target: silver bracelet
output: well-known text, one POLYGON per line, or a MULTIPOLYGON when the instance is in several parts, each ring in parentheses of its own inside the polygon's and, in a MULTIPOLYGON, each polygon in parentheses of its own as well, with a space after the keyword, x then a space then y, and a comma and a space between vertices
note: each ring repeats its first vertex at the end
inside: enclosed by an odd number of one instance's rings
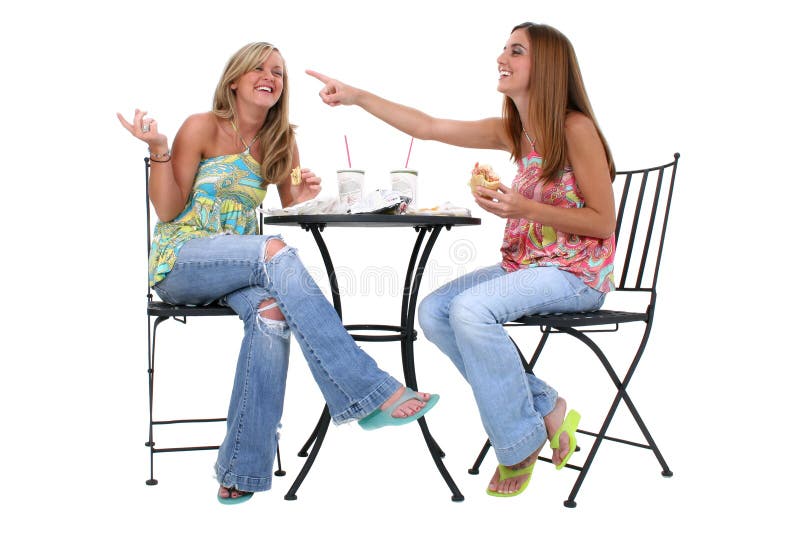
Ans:
POLYGON ((151 157, 154 158, 161 158, 168 157, 171 155, 171 151, 169 148, 165 153, 161 154, 154 153, 151 151, 149 151, 151 157))
POLYGON ((150 151, 150 159, 155 162, 165 162, 171 160, 171 151, 169 148, 165 153, 161 154, 157 154, 150 151))

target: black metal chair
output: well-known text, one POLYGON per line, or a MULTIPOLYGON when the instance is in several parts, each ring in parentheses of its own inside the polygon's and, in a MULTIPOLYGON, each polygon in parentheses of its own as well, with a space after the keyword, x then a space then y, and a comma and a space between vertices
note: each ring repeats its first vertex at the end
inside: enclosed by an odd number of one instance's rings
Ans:
MULTIPOLYGON (((176 306, 154 299, 153 293, 148 283, 147 300, 148 338, 148 383, 149 405, 149 427, 148 440, 144 445, 150 449, 150 478, 146 481, 146 485, 155 485, 159 482, 154 477, 154 454, 159 453, 210 450, 220 449, 218 445, 192 446, 157 448, 154 437, 154 427, 162 425, 190 424, 203 423, 225 422, 227 418, 206 418, 157 420, 153 419, 156 331, 160 324, 170 318, 186 325, 188 317, 237 316, 236 312, 229 307, 215 303, 203 306, 176 306)), ((152 229, 149 191, 149 176, 150 162, 149 158, 145 157, 146 214, 147 234, 147 253, 150 254, 152 229)), ((278 448, 277 455, 278 468, 274 475, 279 476, 285 475, 281 465, 280 453, 278 448)), ((263 223, 259 221, 259 232, 263 233, 263 223)))
MULTIPOLYGON (((646 169, 617 172, 616 188, 621 177, 623 188, 618 202, 616 230, 617 245, 616 268, 616 286, 618 292, 634 292, 650 296, 645 309, 633 311, 619 311, 603 309, 595 312, 526 316, 503 326, 509 327, 526 326, 538 326, 542 333, 531 360, 527 362, 516 342, 512 339, 528 372, 532 372, 551 334, 565 333, 581 341, 593 351, 608 374, 616 389, 616 394, 599 431, 595 432, 579 429, 580 434, 594 437, 594 442, 582 465, 566 464, 568 468, 579 471, 579 475, 564 505, 571 508, 576 506, 575 499, 602 442, 606 440, 652 450, 661 466, 664 478, 673 475, 626 390, 641 359, 652 328, 656 301, 656 286, 679 156, 677 152, 670 163, 646 169), (621 380, 603 352, 587 334, 606 332, 618 332, 621 323, 644 323, 643 334, 631 363, 621 380), (608 436, 607 431, 621 401, 624 401, 647 442, 644 444, 608 436)), ((491 445, 488 439, 468 473, 476 474, 491 445)), ((540 461, 551 462, 549 458, 539 457, 540 461)))

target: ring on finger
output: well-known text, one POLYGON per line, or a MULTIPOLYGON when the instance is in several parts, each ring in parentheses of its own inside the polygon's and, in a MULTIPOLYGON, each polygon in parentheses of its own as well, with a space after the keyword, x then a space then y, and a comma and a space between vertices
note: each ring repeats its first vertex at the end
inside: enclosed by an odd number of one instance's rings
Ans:
POLYGON ((150 123, 148 122, 143 122, 142 124, 141 131, 144 133, 146 133, 150 131, 150 123))

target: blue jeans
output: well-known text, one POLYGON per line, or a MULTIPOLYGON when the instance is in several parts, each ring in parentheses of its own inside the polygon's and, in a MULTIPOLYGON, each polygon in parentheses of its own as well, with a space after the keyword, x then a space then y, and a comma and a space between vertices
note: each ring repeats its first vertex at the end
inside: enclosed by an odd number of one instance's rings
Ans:
POLYGON ((532 374, 526 373, 517 351, 502 325, 527 314, 589 311, 599 309, 606 294, 589 287, 574 275, 554 267, 534 267, 507 273, 499 264, 477 270, 444 285, 423 299, 419 307, 419 322, 425 336, 450 358, 472 388, 483 424, 501 464, 508 466, 521 462, 542 445, 547 437, 543 419, 554 408, 557 395, 555 390, 532 374))
POLYGON ((290 332, 294 334, 330 411, 333 422, 337 424, 363 417, 378 409, 402 384, 379 368, 373 359, 357 346, 342 324, 340 318, 298 258, 296 249, 286 246, 265 262, 264 253, 268 242, 281 236, 242 235, 221 235, 194 239, 183 245, 171 272, 153 288, 163 300, 170 303, 203 305, 220 299, 236 311, 244 324, 244 335, 237 364, 227 420, 227 433, 220 447, 215 468, 219 484, 245 491, 261 491, 271 488, 272 468, 277 446, 277 431, 282 413, 288 362, 290 332), (262 302, 274 298, 285 320, 267 320, 258 313, 262 302))

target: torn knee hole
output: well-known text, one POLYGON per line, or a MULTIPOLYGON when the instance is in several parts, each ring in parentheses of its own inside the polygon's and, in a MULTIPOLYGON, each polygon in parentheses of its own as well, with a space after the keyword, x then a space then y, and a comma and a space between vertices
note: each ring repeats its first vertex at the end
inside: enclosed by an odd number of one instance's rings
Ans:
POLYGON ((270 239, 266 244, 264 258, 266 262, 273 257, 282 249, 287 246, 284 242, 279 239, 270 239))
POLYGON ((268 300, 262 301, 258 309, 259 314, 261 318, 282 321, 286 319, 278 307, 278 305, 274 298, 268 300))

